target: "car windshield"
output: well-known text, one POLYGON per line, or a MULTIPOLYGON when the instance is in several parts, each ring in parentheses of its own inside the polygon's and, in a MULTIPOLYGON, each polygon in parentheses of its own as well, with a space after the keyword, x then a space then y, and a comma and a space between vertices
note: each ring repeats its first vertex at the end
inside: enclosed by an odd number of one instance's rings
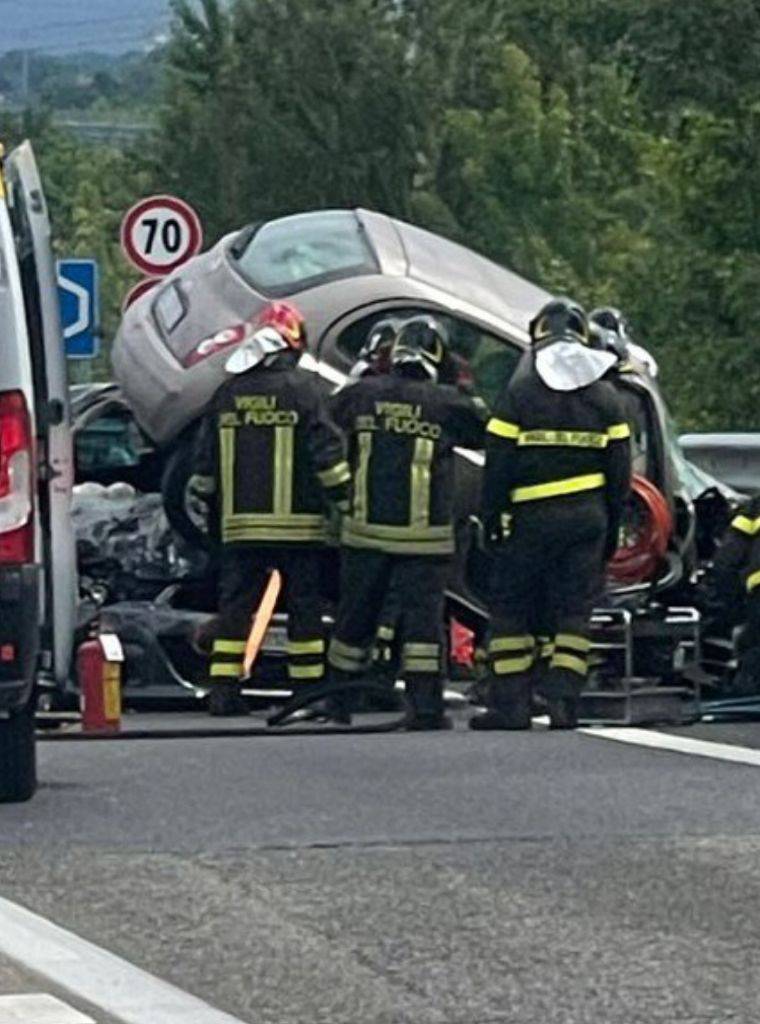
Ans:
POLYGON ((493 406, 499 394, 513 374, 521 354, 519 348, 468 321, 450 315, 427 309, 409 307, 379 311, 354 322, 341 333, 337 342, 338 351, 344 356, 349 364, 355 361, 373 325, 380 320, 388 317, 400 321, 421 314, 433 314, 442 324, 448 334, 450 350, 459 366, 459 377, 469 382, 477 395, 483 399, 489 407, 493 406))
POLYGON ((288 217, 265 224, 256 230, 248 242, 236 255, 236 266, 256 290, 268 296, 289 295, 331 280, 378 272, 378 265, 359 221, 350 211, 329 211, 288 217))

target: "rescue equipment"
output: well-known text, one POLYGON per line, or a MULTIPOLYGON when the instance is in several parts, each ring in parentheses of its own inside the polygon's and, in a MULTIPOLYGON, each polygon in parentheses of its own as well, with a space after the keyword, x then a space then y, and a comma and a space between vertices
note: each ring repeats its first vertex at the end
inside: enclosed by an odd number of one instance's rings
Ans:
POLYGON ((643 476, 634 475, 623 529, 624 539, 608 565, 608 576, 618 584, 637 584, 651 579, 656 572, 667 550, 674 528, 673 517, 669 506, 661 491, 643 476))
POLYGON ((121 727, 121 675, 124 656, 121 643, 115 634, 101 633, 93 636, 80 645, 77 654, 77 675, 79 684, 82 719, 83 732, 119 732, 121 727))

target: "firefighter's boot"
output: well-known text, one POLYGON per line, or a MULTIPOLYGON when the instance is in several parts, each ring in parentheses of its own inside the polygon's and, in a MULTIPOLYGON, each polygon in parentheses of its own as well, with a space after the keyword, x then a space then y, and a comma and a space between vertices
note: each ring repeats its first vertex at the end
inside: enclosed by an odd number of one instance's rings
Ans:
POLYGON ((406 683, 406 693, 408 705, 403 727, 408 731, 438 731, 452 729, 452 720, 444 713, 443 688, 440 678, 433 678, 408 672, 406 683))
POLYGON ((208 712, 213 717, 235 717, 248 715, 249 710, 241 691, 239 682, 226 681, 213 684, 208 697, 208 712))
POLYGON ((469 722, 469 727, 476 731, 519 731, 531 729, 531 703, 530 686, 527 680, 513 681, 507 684, 503 679, 493 679, 488 690, 488 709, 473 716, 469 722))
POLYGON ((578 724, 578 699, 574 696, 565 696, 561 697, 547 697, 547 709, 550 722, 550 728, 554 730, 571 730, 576 728, 578 724))

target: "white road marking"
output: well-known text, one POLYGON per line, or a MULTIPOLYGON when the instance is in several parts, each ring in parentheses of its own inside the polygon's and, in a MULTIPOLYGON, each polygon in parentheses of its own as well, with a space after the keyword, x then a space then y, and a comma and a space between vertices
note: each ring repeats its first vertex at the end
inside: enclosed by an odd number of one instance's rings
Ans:
POLYGON ((94 1024, 93 1020, 52 996, 43 994, 20 994, 0 996, 0 1024, 94 1024))
POLYGON ((604 739, 668 752, 672 752, 713 759, 756 767, 760 767, 760 750, 714 742, 694 739, 680 735, 675 735, 631 727, 612 728, 608 727, 579 728, 579 733, 599 739, 604 739))
POLYGON ((240 1020, 214 1008, 193 996, 16 904, 0 897, 0 952, 22 966, 43 976, 61 988, 128 1024, 244 1024, 240 1020))

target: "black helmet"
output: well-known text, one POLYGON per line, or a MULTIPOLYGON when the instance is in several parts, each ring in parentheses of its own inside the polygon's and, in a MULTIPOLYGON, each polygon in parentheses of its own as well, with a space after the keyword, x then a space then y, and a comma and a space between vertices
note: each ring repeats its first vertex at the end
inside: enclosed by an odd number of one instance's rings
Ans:
POLYGON ((599 307, 591 312, 589 316, 589 320, 605 330, 613 333, 619 337, 627 340, 631 340, 631 334, 630 325, 620 310, 613 307, 599 307))
POLYGON ((390 352, 398 333, 400 322, 396 319, 388 317, 377 321, 370 329, 364 344, 357 357, 371 364, 384 354, 390 352))
POLYGON ((546 341, 572 340, 588 344, 590 335, 588 318, 583 308, 576 302, 566 297, 560 297, 551 300, 542 308, 529 325, 530 336, 534 345, 540 344, 546 341))
POLYGON ((622 359, 627 358, 628 344, 632 340, 630 326, 621 311, 613 307, 601 307, 592 311, 589 317, 592 331, 596 333, 600 341, 600 346, 615 353, 622 359))
POLYGON ((391 355, 392 366, 417 366, 424 370, 433 380, 437 380, 448 342, 447 332, 441 323, 432 315, 419 315, 408 320, 400 327, 391 355))

